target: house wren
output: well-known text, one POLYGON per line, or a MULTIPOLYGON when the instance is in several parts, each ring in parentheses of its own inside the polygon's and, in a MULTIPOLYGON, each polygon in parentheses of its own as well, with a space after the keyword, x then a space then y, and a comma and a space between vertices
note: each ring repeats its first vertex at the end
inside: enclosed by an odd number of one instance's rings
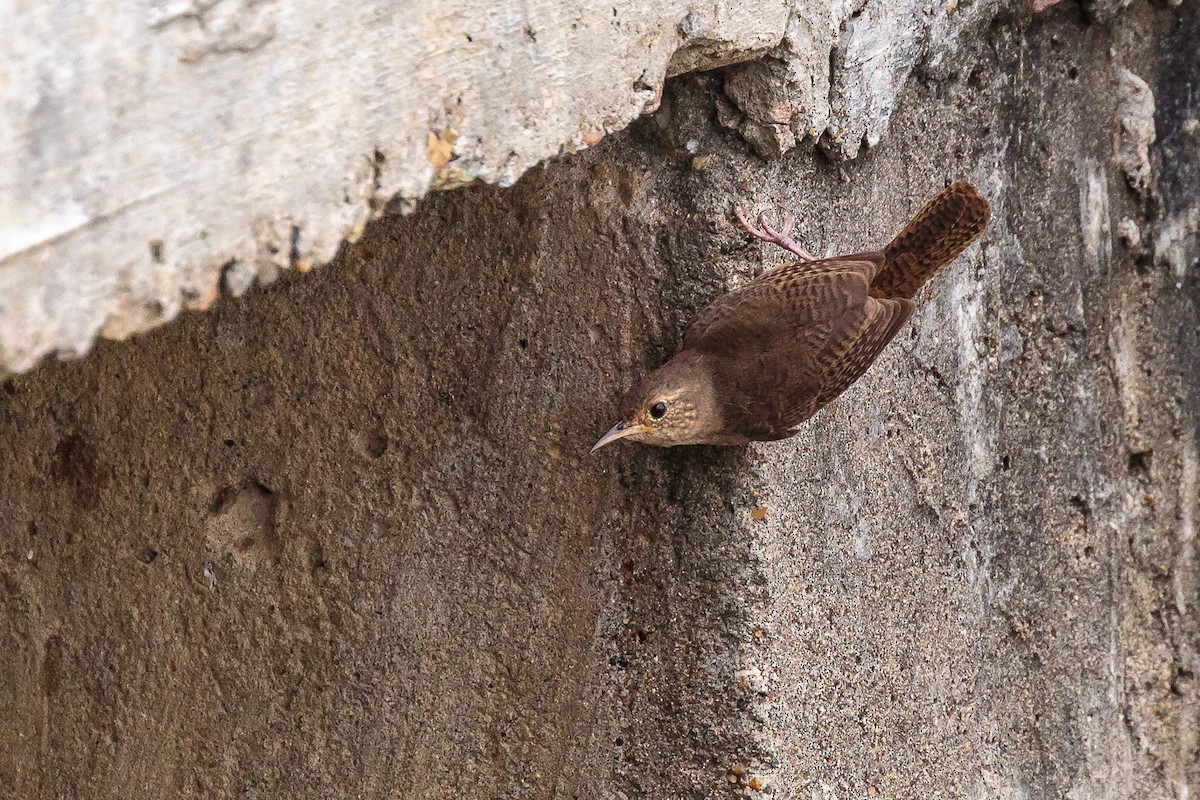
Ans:
POLYGON ((761 215, 757 228, 746 221, 739 210, 734 210, 741 226, 755 237, 779 245, 802 260, 774 267, 741 288, 728 292, 703 310, 686 330, 682 350, 667 363, 634 384, 621 403, 621 420, 597 442, 592 451, 621 438, 659 446, 694 444, 732 445, 783 439, 796 434, 798 426, 839 395, 866 371, 914 312, 913 298, 922 285, 957 257, 982 233, 990 215, 989 205, 973 186, 959 181, 932 199, 882 251, 815 260, 789 237, 793 219, 786 217, 783 231, 773 229, 761 215))

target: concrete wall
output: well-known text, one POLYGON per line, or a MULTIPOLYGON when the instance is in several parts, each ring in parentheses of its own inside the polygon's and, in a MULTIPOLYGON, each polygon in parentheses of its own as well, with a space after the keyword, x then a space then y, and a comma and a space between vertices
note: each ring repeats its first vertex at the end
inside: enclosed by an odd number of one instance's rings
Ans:
MULTIPOLYGON (((411 215, 384 215, 324 268, 251 289, 236 265, 224 271, 230 294, 205 313, 0 382, 0 720, 0 797, 363 797, 1186 798, 1200 786, 1197 515, 1200 324, 1198 275, 1197 8, 1138 4, 1085 19, 1073 3, 1032 10, 966 2, 953 9, 903 5, 913 41, 859 39, 885 7, 835 7, 826 110, 779 100, 802 97, 799 12, 754 62, 668 81, 659 111, 590 149, 532 170, 508 189, 480 184, 426 196, 411 215), (746 240, 730 222, 729 203, 794 209, 804 244, 823 254, 880 245, 949 178, 973 180, 995 205, 988 236, 921 296, 915 320, 864 379, 790 441, 741 449, 616 447, 587 456, 632 377, 668 356, 694 311, 780 256, 746 240), (853 63, 895 96, 851 110, 853 63)), ((312 183, 247 171, 255 195, 212 194, 191 213, 213 222, 200 257, 117 271, 125 235, 140 250, 143 220, 176 221, 169 194, 0 261, 6 359, 22 368, 71 329, 86 343, 126 277, 152 274, 166 297, 181 297, 186 273, 215 297, 216 264, 242 255, 236 229, 258 214, 312 213, 302 227, 337 244, 325 166, 310 164, 312 183), (77 305, 52 307, 37 281, 67 293, 96 276, 77 305), (80 264, 55 258, 85 241, 97 257, 80 264)), ((251 140, 264 159, 290 163, 332 136, 370 156, 374 121, 322 126, 251 140)), ((387 152, 388 188, 412 200, 435 173, 400 188, 416 161, 387 152)), ((389 72, 366 48, 314 82, 389 72)), ((680 36, 690 57, 732 60, 719 35, 680 36)), ((257 57, 208 47, 199 65, 257 57)), ((285 11, 268 3, 239 6, 249 16, 285 11)), ((529 136, 568 137, 528 119, 529 136)), ((674 63, 663 44, 654 82, 674 63)), ((558 145, 522 149, 532 164, 558 145)))

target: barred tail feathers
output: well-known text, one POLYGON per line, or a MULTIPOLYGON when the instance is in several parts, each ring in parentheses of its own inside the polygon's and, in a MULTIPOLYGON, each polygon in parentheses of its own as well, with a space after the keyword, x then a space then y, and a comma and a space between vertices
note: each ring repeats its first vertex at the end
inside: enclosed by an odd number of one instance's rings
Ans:
POLYGON ((872 282, 871 295, 878 298, 912 298, 925 283, 960 255, 983 231, 990 218, 989 203, 969 183, 957 182, 932 199, 883 250, 887 261, 872 282))

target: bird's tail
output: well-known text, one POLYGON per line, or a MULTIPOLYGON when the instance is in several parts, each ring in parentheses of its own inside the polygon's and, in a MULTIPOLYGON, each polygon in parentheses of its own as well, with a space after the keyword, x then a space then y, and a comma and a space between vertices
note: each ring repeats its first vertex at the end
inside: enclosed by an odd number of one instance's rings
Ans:
POLYGON ((989 203, 969 183, 957 182, 933 198, 884 249, 885 263, 873 280, 870 295, 881 298, 912 298, 920 288, 940 270, 960 255, 983 231, 990 217, 989 203))

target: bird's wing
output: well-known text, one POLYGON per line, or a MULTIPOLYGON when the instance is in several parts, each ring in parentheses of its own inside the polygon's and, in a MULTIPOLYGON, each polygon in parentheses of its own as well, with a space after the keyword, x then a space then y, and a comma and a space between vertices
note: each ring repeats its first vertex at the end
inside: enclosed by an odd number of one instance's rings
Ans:
POLYGON ((883 254, 871 253, 850 257, 781 265, 764 273, 747 285, 724 294, 700 313, 685 333, 683 348, 718 354, 731 354, 773 349, 779 341, 789 341, 811 328, 842 317, 851 309, 860 308, 867 299, 871 282, 883 261, 883 254))
POLYGON ((839 316, 813 324, 792 340, 777 339, 774 346, 735 358, 723 359, 730 391, 725 411, 728 423, 752 440, 770 440, 786 438, 794 434, 798 426, 846 389, 865 372, 899 330, 912 316, 914 304, 908 299, 878 299, 867 297, 860 305, 849 307, 839 316))
POLYGON ((857 326, 839 331, 835 328, 830 337, 815 352, 823 378, 822 391, 818 399, 820 407, 835 398, 862 376, 886 346, 912 316, 916 307, 911 300, 903 298, 868 298, 864 306, 865 313, 857 326))

